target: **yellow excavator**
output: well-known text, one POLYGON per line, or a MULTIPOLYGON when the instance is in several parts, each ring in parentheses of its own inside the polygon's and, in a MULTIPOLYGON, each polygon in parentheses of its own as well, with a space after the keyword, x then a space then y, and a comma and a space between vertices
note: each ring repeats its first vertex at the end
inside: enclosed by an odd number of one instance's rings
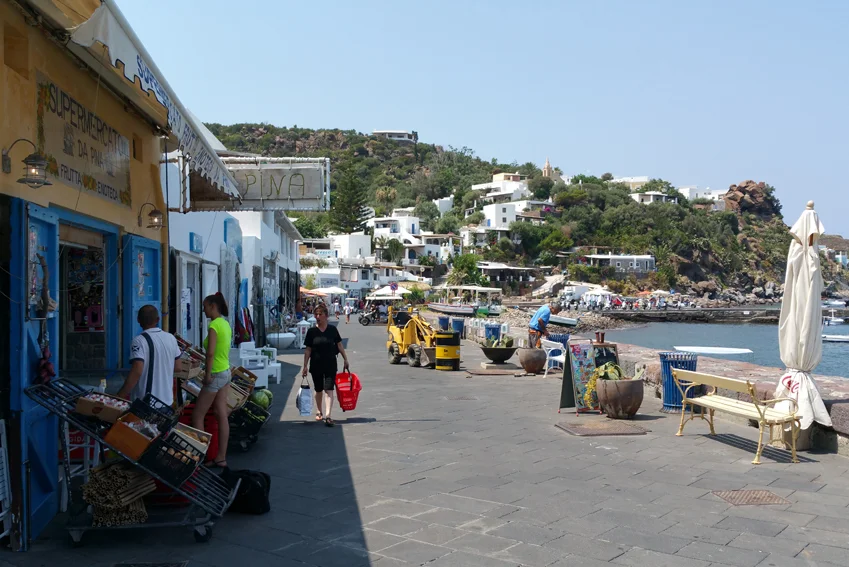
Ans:
POLYGON ((424 366, 441 370, 459 370, 460 356, 460 339, 457 333, 437 331, 416 311, 411 308, 405 311, 390 308, 387 326, 388 335, 387 344, 388 359, 390 364, 398 364, 406 356, 408 365, 414 367, 424 366))

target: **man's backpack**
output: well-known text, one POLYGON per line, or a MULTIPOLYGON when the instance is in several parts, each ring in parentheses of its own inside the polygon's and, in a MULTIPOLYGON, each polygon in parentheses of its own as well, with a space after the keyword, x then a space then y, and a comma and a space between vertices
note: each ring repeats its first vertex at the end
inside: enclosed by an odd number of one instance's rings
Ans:
POLYGON ((235 471, 225 468, 222 477, 232 489, 241 479, 241 485, 229 510, 233 512, 258 515, 267 513, 271 510, 269 499, 271 480, 269 474, 259 471, 243 470, 235 471))

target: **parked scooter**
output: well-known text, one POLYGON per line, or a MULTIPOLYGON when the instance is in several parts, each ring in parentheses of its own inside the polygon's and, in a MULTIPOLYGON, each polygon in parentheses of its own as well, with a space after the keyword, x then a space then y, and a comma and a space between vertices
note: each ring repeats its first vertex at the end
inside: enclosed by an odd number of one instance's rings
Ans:
POLYGON ((358 322, 363 326, 367 326, 373 323, 377 323, 379 314, 375 308, 370 311, 360 314, 358 318, 358 322))

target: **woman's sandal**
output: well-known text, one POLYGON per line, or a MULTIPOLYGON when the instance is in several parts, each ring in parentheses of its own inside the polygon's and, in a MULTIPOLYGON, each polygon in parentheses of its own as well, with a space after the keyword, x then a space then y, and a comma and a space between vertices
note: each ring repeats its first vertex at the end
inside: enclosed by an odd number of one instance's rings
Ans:
POLYGON ((335 424, 332 418, 326 418, 325 421, 326 426, 329 427, 333 427, 335 424))
POLYGON ((324 420, 323 415, 320 413, 322 412, 318 412, 315 418, 316 421, 320 421, 319 422, 324 420))
POLYGON ((208 467, 225 469, 229 468, 226 459, 220 461, 216 460, 212 461, 212 465, 207 465, 208 467))

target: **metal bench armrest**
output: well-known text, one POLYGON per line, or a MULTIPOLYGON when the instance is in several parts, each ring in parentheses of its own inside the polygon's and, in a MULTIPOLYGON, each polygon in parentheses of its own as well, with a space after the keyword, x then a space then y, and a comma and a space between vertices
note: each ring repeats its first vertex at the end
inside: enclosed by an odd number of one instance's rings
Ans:
POLYGON ((797 401, 792 398, 786 397, 781 397, 773 399, 760 401, 755 402, 761 405, 770 406, 778 402, 784 401, 788 401, 792 403, 792 408, 793 408, 791 413, 795 415, 798 410, 798 405, 797 401))

